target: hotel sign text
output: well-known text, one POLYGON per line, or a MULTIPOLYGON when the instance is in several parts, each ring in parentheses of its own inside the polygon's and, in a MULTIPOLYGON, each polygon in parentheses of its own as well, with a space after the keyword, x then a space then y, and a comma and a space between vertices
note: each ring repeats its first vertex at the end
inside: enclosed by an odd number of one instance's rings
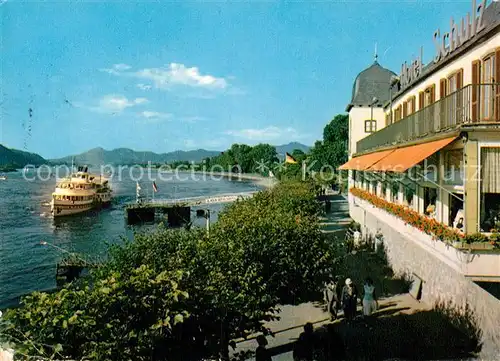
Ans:
POLYGON ((423 66, 423 47, 421 47, 420 55, 417 59, 412 61, 409 66, 406 62, 402 65, 400 76, 399 76, 401 88, 404 89, 415 80, 422 74, 423 66))
POLYGON ((476 0, 472 0, 472 21, 469 13, 467 13, 466 19, 462 18, 459 23, 455 23, 452 17, 450 21, 450 32, 444 33, 441 37, 439 28, 434 34, 434 41, 436 48, 436 55, 433 62, 437 63, 452 52, 471 39, 484 29, 483 17, 487 2, 487 0, 485 0, 477 6, 476 0))
MULTIPOLYGON (((472 0, 472 18, 469 12, 464 19, 463 17, 459 22, 455 23, 452 17, 450 21, 450 31, 441 35, 440 29, 436 30, 433 39, 436 49, 436 54, 434 58, 434 63, 437 63, 445 58, 451 53, 473 38, 485 28, 483 16, 487 4, 487 0, 483 0, 478 6, 477 0, 472 0)), ((400 81, 401 90, 405 89, 414 81, 422 75, 423 67, 423 49, 421 48, 419 57, 411 61, 409 65, 405 62, 401 68, 401 72, 399 77, 400 81)))

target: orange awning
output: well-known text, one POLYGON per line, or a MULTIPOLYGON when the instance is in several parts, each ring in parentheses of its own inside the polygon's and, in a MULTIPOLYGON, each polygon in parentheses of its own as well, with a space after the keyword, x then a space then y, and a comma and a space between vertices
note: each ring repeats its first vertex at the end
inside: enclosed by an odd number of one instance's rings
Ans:
POLYGON ((397 149, 393 152, 385 157, 380 159, 377 163, 373 164, 366 170, 369 171, 381 171, 385 172, 389 171, 393 172, 402 173, 429 157, 441 149, 445 147, 458 138, 456 137, 452 137, 431 142, 415 145, 397 149))
POLYGON ((356 171, 366 170, 370 167, 396 150, 387 150, 385 151, 381 151, 355 157, 350 160, 346 163, 339 167, 340 170, 358 170, 356 171))

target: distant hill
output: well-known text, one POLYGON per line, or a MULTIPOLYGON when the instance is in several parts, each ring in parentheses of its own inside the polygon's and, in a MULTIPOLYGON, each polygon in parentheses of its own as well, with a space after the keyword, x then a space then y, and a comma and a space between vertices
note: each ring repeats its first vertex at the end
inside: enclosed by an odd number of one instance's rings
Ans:
POLYGON ((102 148, 95 148, 81 154, 73 156, 68 156, 63 158, 50 160, 58 165, 63 163, 70 164, 74 158, 75 164, 83 164, 97 166, 107 164, 121 165, 130 164, 144 164, 148 162, 157 163, 170 163, 176 161, 191 161, 198 162, 205 158, 219 155, 220 151, 209 151, 201 149, 188 151, 177 151, 160 154, 148 151, 136 151, 126 148, 120 148, 108 151, 102 148))
POLYGON ((309 152, 310 148, 310 147, 300 143, 296 142, 293 142, 283 145, 276 146, 276 150, 279 155, 284 155, 286 152, 291 153, 296 149, 302 150, 305 153, 309 152))
POLYGON ((36 166, 48 163, 47 161, 39 155, 34 153, 31 153, 19 150, 13 149, 8 148, 0 144, 0 166, 12 166, 18 168, 22 168, 29 164, 36 166))
MULTIPOLYGON (((70 164, 74 158, 74 164, 82 164, 96 166, 107 164, 121 165, 130 164, 144 164, 149 161, 153 163, 171 163, 177 161, 190 161, 199 162, 208 157, 213 157, 219 155, 222 151, 210 151, 202 149, 187 151, 180 150, 167 153, 158 154, 150 151, 136 151, 126 148, 120 148, 112 150, 106 150, 99 147, 77 155, 64 157, 57 159, 52 159, 51 162, 57 164, 70 164)), ((291 153, 295 149, 299 149, 305 152, 309 151, 309 147, 300 143, 294 142, 284 145, 276 146, 277 154, 284 156, 285 152, 291 153)))

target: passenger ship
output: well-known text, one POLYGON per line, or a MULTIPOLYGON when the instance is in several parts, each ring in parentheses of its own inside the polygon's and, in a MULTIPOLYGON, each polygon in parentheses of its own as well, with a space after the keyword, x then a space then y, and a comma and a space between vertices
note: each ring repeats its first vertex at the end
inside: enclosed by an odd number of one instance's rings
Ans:
POLYGON ((54 217, 65 216, 84 212, 94 208, 98 208, 106 206, 110 204, 112 191, 108 184, 108 180, 104 179, 100 176, 88 173, 88 167, 78 167, 77 172, 57 183, 55 190, 52 194, 51 207, 51 212, 54 217))

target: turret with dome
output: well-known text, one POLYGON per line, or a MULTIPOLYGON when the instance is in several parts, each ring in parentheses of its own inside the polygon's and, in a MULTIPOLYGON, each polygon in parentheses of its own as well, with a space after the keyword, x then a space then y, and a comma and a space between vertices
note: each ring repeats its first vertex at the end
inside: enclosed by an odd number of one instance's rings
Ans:
POLYGON ((390 86, 392 78, 396 76, 394 72, 381 66, 376 59, 374 63, 371 66, 359 73, 354 82, 351 101, 345 110, 349 111, 352 107, 356 106, 360 107, 367 106, 369 107, 372 103, 374 98, 379 99, 374 106, 381 106, 390 100, 390 86))
POLYGON ((375 61, 367 68, 359 73, 354 81, 351 100, 346 109, 349 114, 349 159, 356 153, 356 145, 358 141, 386 126, 385 117, 383 106, 390 100, 391 94, 391 83, 397 74, 380 65, 375 54, 375 61))

